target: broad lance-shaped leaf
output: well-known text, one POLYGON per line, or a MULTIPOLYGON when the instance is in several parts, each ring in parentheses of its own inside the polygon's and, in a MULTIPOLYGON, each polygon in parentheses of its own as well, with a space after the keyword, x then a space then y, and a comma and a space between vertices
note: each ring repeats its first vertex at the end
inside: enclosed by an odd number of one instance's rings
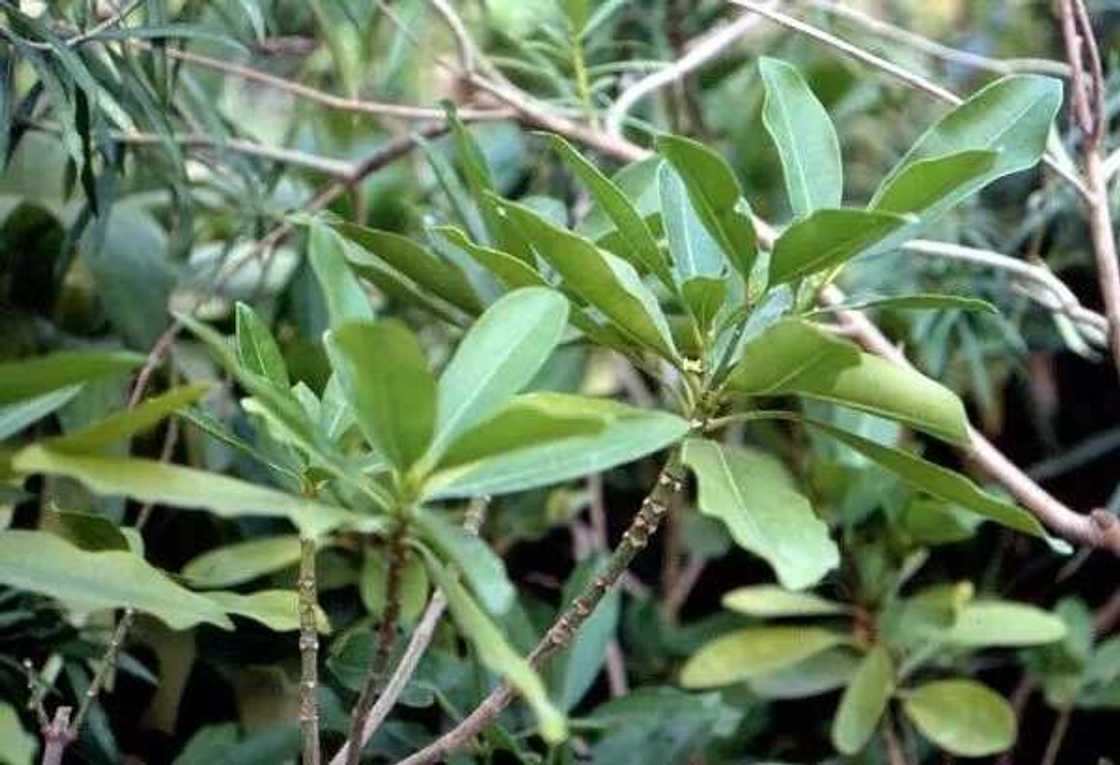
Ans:
POLYGON ((1027 74, 1004 77, 982 88, 932 126, 922 135, 881 184, 872 202, 875 207, 901 173, 915 162, 968 151, 997 151, 998 157, 988 172, 972 183, 974 191, 992 180, 1033 166, 1043 154, 1051 125, 1062 101, 1062 83, 1057 79, 1039 75, 1027 74))
POLYGON ((1056 642, 1064 638, 1068 632, 1065 622, 1056 615, 1027 604, 995 600, 977 600, 964 605, 952 626, 940 635, 940 639, 953 644, 974 647, 999 646, 1013 647, 1039 645, 1056 642))
POLYGON ((238 585, 292 566, 300 560, 300 541, 298 535, 280 535, 231 544, 207 552, 192 559, 181 569, 181 575, 193 586, 200 588, 214 588, 238 585))
POLYGON ((113 444, 150 429, 170 415, 198 400, 211 388, 209 384, 195 384, 173 389, 159 396, 147 399, 134 408, 115 412, 104 419, 79 430, 63 435, 41 440, 39 444, 54 451, 73 453, 96 453, 113 444))
POLYGON ((1016 505, 997 498, 981 489, 965 476, 905 451, 885 446, 819 421, 805 420, 808 425, 828 433, 917 489, 1002 525, 1045 540, 1056 552, 1069 553, 1071 549, 1068 543, 1050 536, 1040 522, 1030 513, 1016 505))
POLYGON ((437 413, 434 438, 423 462, 425 471, 434 467, 451 444, 463 433, 491 416, 503 406, 535 376, 558 344, 568 319, 568 302, 559 292, 539 287, 526 287, 509 293, 490 306, 465 335, 439 379, 437 413))
POLYGON ((466 435, 448 453, 466 461, 440 469, 424 484, 427 499, 446 499, 510 493, 559 483, 633 461, 675 443, 688 432, 688 424, 684 419, 665 412, 639 409, 608 400, 551 393, 538 393, 519 397, 512 405, 515 414, 508 410, 466 435), (504 445, 510 434, 498 434, 497 428, 503 420, 507 423, 533 421, 536 434, 507 451, 496 451, 491 446, 500 440, 504 445), (555 421, 547 425, 540 420, 548 413, 554 415, 555 421))
POLYGON ((757 238, 751 218, 751 212, 734 172, 719 154, 699 143, 679 136, 662 135, 656 139, 656 150, 676 168, 688 191, 692 204, 704 225, 726 255, 728 262, 748 280, 757 255, 757 238))
POLYGON ((513 603, 515 591, 508 577, 503 561, 476 535, 469 534, 459 527, 447 522, 438 514, 425 510, 416 512, 415 521, 426 543, 438 552, 443 559, 457 567, 488 611, 496 615, 504 614, 513 603))
POLYGON ((549 287, 548 282, 533 268, 520 259, 505 252, 476 244, 469 239, 461 230, 451 226, 439 226, 430 230, 451 244, 465 251, 481 265, 497 277, 500 282, 509 290, 525 287, 549 287))
POLYGON ((327 352, 344 392, 354 411, 358 424, 368 441, 388 457, 399 470, 407 470, 425 451, 431 442, 436 414, 436 384, 416 337, 402 324, 393 319, 376 323, 346 323, 326 334, 327 352))
POLYGON ((94 609, 130 607, 155 616, 174 629, 186 629, 201 622, 229 629, 233 627, 222 607, 205 597, 185 589, 136 554, 126 551, 89 552, 79 549, 56 535, 42 531, 8 530, 0 533, 0 582, 11 587, 32 591, 94 609))
POLYGON ((421 547, 432 578, 445 595, 454 620, 465 636, 472 642, 482 663, 491 670, 503 676, 524 698, 536 715, 542 737, 551 744, 561 741, 567 736, 567 725, 564 717, 550 701, 543 683, 533 667, 510 646, 505 637, 473 600, 456 578, 452 576, 427 549, 421 547))
POLYGON ((672 287, 672 279, 656 240, 643 218, 623 192, 608 178, 560 136, 551 136, 553 145, 587 188, 594 200, 613 222, 620 235, 620 254, 633 265, 653 273, 667 286, 672 287))
POLYGON ((780 60, 762 57, 758 64, 766 94, 762 115, 763 123, 778 149, 790 203, 795 217, 805 217, 817 209, 840 206, 843 188, 843 175, 839 141, 832 123, 826 111, 796 68, 780 60))
MULTIPOLYGON (((653 155, 644 159, 633 162, 619 169, 611 178, 612 183, 628 198, 638 212, 653 230, 653 223, 660 212, 657 184, 657 177, 660 167, 665 163, 661 157, 653 155)), ((597 241, 617 230, 604 209, 598 205, 593 205, 584 218, 577 225, 576 232, 593 241, 597 241)))
POLYGON ((374 314, 368 298, 348 264, 346 252, 348 245, 345 239, 325 223, 313 222, 309 228, 309 258, 325 298, 331 327, 336 327, 347 321, 360 320, 373 321, 374 314))
POLYGON ((401 235, 344 222, 337 222, 333 224, 336 231, 382 260, 392 268, 426 290, 471 315, 476 315, 482 311, 482 303, 465 275, 454 265, 442 260, 426 248, 401 235))
POLYGON ((112 375, 123 375, 144 362, 144 356, 122 351, 61 351, 30 359, 0 363, 0 406, 38 396, 68 386, 112 375))
POLYGON ((764 559, 771 565, 783 587, 796 590, 811 586, 839 563, 839 552, 829 536, 827 526, 816 517, 807 499, 795 490, 790 479, 771 456, 751 450, 724 446, 707 439, 689 439, 684 445, 682 460, 695 474, 698 486, 698 507, 702 513, 722 521, 737 544, 764 559))
POLYGON ((529 208, 508 202, 503 209, 532 242, 537 252, 558 271, 566 286, 604 314, 617 330, 637 343, 675 363, 678 357, 667 322, 655 296, 644 284, 636 270, 626 261, 601 249, 582 237, 552 224, 529 208))
POLYGON ((914 370, 859 351, 854 345, 826 334, 808 322, 786 319, 776 323, 746 346, 741 360, 728 377, 727 384, 730 390, 751 396, 776 395, 792 393, 845 405, 902 422, 954 443, 968 443, 968 423, 962 402, 953 392, 914 370))
POLYGON ((841 209, 818 209, 807 217, 794 223, 780 235, 774 246, 769 275, 771 285, 778 285, 838 266, 860 255, 876 250, 897 231, 917 219, 890 213, 845 208, 841 209))
POLYGON ((844 634, 815 627, 778 627, 752 627, 731 632, 707 643, 691 656, 682 669, 680 681, 684 687, 693 689, 719 687, 770 674, 792 666, 828 649, 849 642, 844 634))
POLYGON ((811 593, 792 591, 772 585, 756 585, 735 589, 725 594, 722 599, 723 608, 749 615, 768 618, 794 616, 815 616, 842 615, 850 612, 851 608, 845 604, 827 600, 811 593))
POLYGON ((705 227, 690 201, 687 188, 677 172, 670 163, 662 163, 657 175, 657 184, 665 235, 671 257, 674 273, 682 283, 697 277, 716 277, 727 273, 727 262, 719 246, 705 227))
POLYGON ((852 677, 841 699, 831 730, 832 741, 839 751, 848 755, 854 755, 864 748, 874 733, 889 701, 894 685, 894 671, 889 652, 883 644, 878 644, 867 653, 852 677))
MULTIPOLYGON (((915 161, 899 173, 876 197, 871 209, 901 214, 911 213, 920 217, 922 225, 931 222, 988 182, 991 172, 1000 157, 997 151, 966 151, 939 157, 915 161)), ((908 227, 907 234, 914 229, 908 227)))
POLYGON ((238 302, 236 306, 236 336, 239 359, 249 370, 283 388, 288 389, 291 383, 283 357, 269 329, 252 308, 244 303, 238 302))
POLYGON ((152 502, 188 509, 205 509, 223 517, 253 516, 285 517, 309 536, 318 536, 347 523, 359 523, 364 518, 342 509, 214 473, 140 458, 70 454, 53 451, 41 445, 31 445, 16 453, 12 459, 13 469, 25 473, 42 473, 67 476, 79 481, 98 494, 127 496, 142 502, 152 502))
POLYGON ((903 709, 918 730, 938 747, 950 753, 965 757, 981 757, 1005 751, 1014 743, 1017 733, 1016 714, 1003 697, 981 684, 971 680, 955 679, 927 683, 903 695, 903 709))

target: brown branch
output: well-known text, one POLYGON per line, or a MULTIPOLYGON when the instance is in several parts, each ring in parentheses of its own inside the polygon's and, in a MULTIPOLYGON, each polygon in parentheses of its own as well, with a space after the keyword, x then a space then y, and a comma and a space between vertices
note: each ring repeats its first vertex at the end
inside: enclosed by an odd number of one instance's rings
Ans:
MULTIPOLYGON (((684 479, 680 472, 679 451, 674 451, 659 475, 654 486, 602 570, 554 623, 528 657, 533 668, 540 668, 552 655, 566 647, 606 594, 615 587, 623 573, 656 531, 673 499, 683 491, 684 479)), ((398 765, 418 765, 443 761, 448 754, 464 746, 495 719, 515 698, 515 691, 504 681, 489 694, 487 698, 453 729, 422 750, 402 760, 398 765)))
POLYGON ((316 612, 317 605, 316 550, 314 539, 300 538, 301 551, 298 584, 300 634, 299 639, 299 648, 301 656, 301 674, 299 694, 299 711, 302 745, 302 765, 319 765, 321 755, 319 741, 318 676, 318 651, 319 645, 316 612))
POLYGON ((40 730, 45 744, 41 761, 42 765, 61 765, 64 752, 68 746, 76 737, 74 730, 70 724, 71 707, 61 706, 56 709, 53 721, 40 730))
POLYGON ((1097 268, 1098 282, 1109 326, 1108 339, 1114 364, 1120 373, 1120 272, 1108 190, 1108 176, 1102 151, 1102 143, 1107 127, 1107 113, 1104 101, 1105 84, 1099 51, 1084 0, 1059 0, 1059 22, 1072 74, 1070 108, 1071 121, 1078 125, 1084 135, 1081 147, 1084 177, 1087 193, 1084 197, 1086 212, 1097 268))

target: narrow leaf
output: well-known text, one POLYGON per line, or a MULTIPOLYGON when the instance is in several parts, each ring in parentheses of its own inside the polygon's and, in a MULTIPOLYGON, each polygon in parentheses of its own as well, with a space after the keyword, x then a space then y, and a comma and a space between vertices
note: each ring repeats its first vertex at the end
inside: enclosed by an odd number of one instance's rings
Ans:
POLYGON ((768 618, 794 616, 817 616, 836 615, 848 613, 851 609, 845 604, 827 600, 809 592, 797 592, 771 585, 757 585, 734 589, 722 597, 722 605, 727 609, 748 615, 768 618))
POLYGON ((238 302, 236 308, 236 336, 239 359, 244 366, 254 373, 272 382, 283 389, 289 388, 291 384, 283 357, 269 329, 252 308, 244 303, 238 302))
POLYGON ((831 730, 831 737, 834 745, 840 752, 853 756, 864 748, 874 733, 885 710, 894 686, 894 673, 892 661, 886 648, 881 643, 872 648, 861 662, 842 696, 831 730))
POLYGON ((310 261, 325 296, 331 327, 336 327, 347 321, 356 320, 373 320, 374 314, 368 298, 348 265, 346 241, 329 226, 321 223, 313 223, 310 227, 309 250, 310 261))
POLYGON ((113 375, 123 375, 143 362, 145 357, 135 354, 118 351, 61 351, 30 359, 0 363, 0 406, 31 398, 68 386, 113 375))
POLYGON ((512 584, 509 580, 503 561, 477 535, 469 534, 459 527, 448 522, 435 512, 421 511, 416 514, 415 519, 425 541, 440 554, 443 559, 457 567, 487 610, 492 614, 499 615, 508 611, 514 600, 515 592, 512 584))
POLYGON ((797 664, 825 650, 846 643, 848 638, 839 633, 813 627, 754 627, 735 631, 722 636, 702 646, 685 664, 681 673, 681 685, 691 689, 723 686, 766 675, 797 664))
POLYGON ((192 559, 181 569, 181 575, 197 588, 212 588, 227 587, 245 583, 262 576, 288 568, 298 562, 300 557, 300 541, 298 535, 283 535, 245 541, 217 548, 192 559))
POLYGON ((893 214, 853 209, 818 209, 807 217, 794 223, 780 235, 774 246, 769 275, 771 285, 778 285, 838 266, 862 254, 870 252, 887 240, 892 234, 914 219, 893 214))
POLYGON ((1065 622, 1057 616, 1028 604, 994 600, 978 600, 966 604, 958 615, 953 626, 942 635, 942 639, 957 645, 973 647, 1001 646, 1010 647, 1040 645, 1060 641, 1066 636, 1067 628, 1065 622))

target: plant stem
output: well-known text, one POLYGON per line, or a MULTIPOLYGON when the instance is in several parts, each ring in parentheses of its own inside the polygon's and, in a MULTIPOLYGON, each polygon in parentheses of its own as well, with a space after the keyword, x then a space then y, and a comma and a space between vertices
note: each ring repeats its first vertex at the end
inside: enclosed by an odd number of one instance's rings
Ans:
POLYGON ((572 34, 570 41, 572 52, 572 63, 575 76, 577 95, 587 120, 594 128, 598 127, 598 120, 591 97, 590 88, 582 41, 579 36, 572 34))
POLYGON ((318 690, 318 650, 319 646, 316 619, 317 595, 316 564, 316 552, 314 539, 300 538, 301 552, 298 585, 300 632, 299 643, 301 658, 301 678, 299 696, 299 710, 302 744, 302 765, 320 765, 318 690))
MULTIPOLYGON (((629 565, 657 530, 673 499, 683 491, 684 479, 681 473, 680 448, 674 450, 659 475, 654 487, 643 501, 641 507, 608 560, 602 573, 596 576, 554 623, 528 657, 530 664, 535 668, 542 666, 552 655, 566 647, 603 598, 616 584, 629 565)), ((444 761, 447 755, 463 746, 488 725, 514 700, 515 692, 504 680, 489 696, 452 730, 424 749, 401 761, 396 765, 419 765, 444 761)))
POLYGON ((41 731, 44 743, 41 765, 61 765, 63 755, 67 747, 76 737, 75 732, 78 728, 70 726, 70 718, 71 708, 67 706, 61 706, 56 709, 53 721, 43 727, 41 731))
POLYGON ((1072 711, 1072 707, 1065 707, 1060 712, 1050 735, 1041 765, 1053 765, 1057 762, 1057 758, 1069 726, 1072 711))
POLYGON ((347 765, 358 765, 363 747, 359 744, 365 724, 377 698, 379 683, 388 668, 396 635, 400 609, 400 591, 403 571, 409 553, 405 541, 406 524, 403 519, 398 521, 388 540, 388 571, 386 589, 386 602, 376 640, 376 652, 363 684, 357 703, 353 711, 346 760, 347 765))

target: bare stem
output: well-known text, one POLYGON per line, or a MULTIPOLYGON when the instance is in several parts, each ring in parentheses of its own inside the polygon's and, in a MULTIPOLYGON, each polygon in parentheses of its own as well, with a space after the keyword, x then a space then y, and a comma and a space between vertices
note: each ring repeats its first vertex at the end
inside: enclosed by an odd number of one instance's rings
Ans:
POLYGON ((1041 765, 1055 765, 1060 750, 1069 726, 1072 711, 1072 707, 1065 707, 1060 711, 1048 741, 1044 756, 1041 765))
POLYGON ((352 714, 346 761, 347 765, 358 765, 363 746, 358 744, 362 739, 362 733, 378 695, 378 687, 388 668, 396 636, 401 604, 400 594, 403 571, 408 559, 408 550, 405 540, 406 527, 404 521, 399 521, 388 539, 388 569, 385 606, 377 636, 375 654, 352 714))
POLYGON ((321 756, 319 742, 318 677, 318 638, 316 612, 317 606, 316 549, 314 539, 300 538, 301 552, 298 586, 300 631, 299 646, 301 657, 301 675, 299 697, 299 710, 302 744, 302 765, 319 765, 321 756))
POLYGON ((54 719, 40 730, 45 744, 41 761, 41 765, 61 765, 64 752, 67 747, 75 738, 74 728, 70 725, 70 718, 71 708, 67 706, 61 706, 56 709, 54 719))
MULTIPOLYGON (((655 486, 642 503, 641 507, 608 560, 603 570, 558 618, 528 657, 532 667, 538 668, 557 652, 566 647, 606 594, 615 587, 623 573, 657 530, 673 499, 683 491, 684 479, 680 474, 680 451, 674 451, 659 475, 655 486)), ((418 765, 444 761, 447 755, 465 745, 494 720, 515 698, 515 692, 508 683, 502 682, 488 697, 453 729, 424 749, 401 761, 398 765, 418 765)))

